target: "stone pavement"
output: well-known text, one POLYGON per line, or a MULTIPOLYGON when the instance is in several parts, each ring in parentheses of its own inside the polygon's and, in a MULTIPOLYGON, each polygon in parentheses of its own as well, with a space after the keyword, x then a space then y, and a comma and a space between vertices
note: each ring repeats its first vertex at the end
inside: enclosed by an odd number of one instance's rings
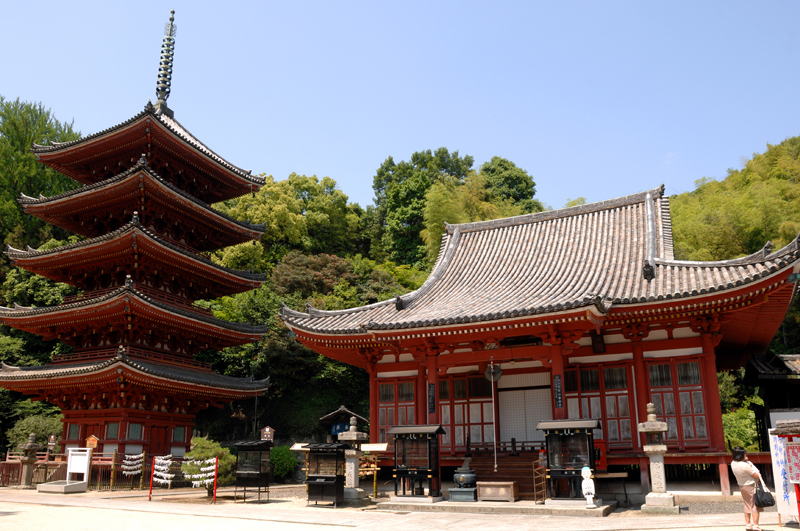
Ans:
MULTIPOLYGON (((195 531, 217 531, 221 529, 287 531, 311 529, 351 529, 362 530, 385 529, 394 531, 417 530, 450 530, 479 529, 533 531, 585 530, 590 531, 630 531, 664 529, 675 531, 694 529, 709 531, 743 531, 742 514, 682 514, 678 516, 642 516, 638 510, 619 510, 604 518, 569 517, 565 516, 457 513, 383 512, 372 507, 340 508, 324 505, 306 507, 301 500, 274 499, 268 503, 230 503, 208 504, 200 494, 172 492, 169 498, 184 497, 185 501, 169 503, 162 494, 149 503, 146 494, 97 492, 72 495, 47 495, 35 491, 2 488, 0 492, 0 529, 9 531, 57 528, 61 531, 80 531, 109 528, 121 531, 188 529, 195 531)), ((762 530, 778 531, 778 515, 773 512, 762 514, 762 530)), ((779 529, 798 529, 797 523, 779 529)))

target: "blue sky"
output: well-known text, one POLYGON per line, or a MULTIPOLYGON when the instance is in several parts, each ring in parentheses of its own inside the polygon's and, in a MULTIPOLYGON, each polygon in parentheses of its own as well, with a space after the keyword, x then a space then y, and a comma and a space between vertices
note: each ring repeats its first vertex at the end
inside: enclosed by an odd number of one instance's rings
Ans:
POLYGON ((529 2, 263 2, 141 1, 133 2, 17 2, 4 4, 0 49, 0 95, 45 103, 60 120, 72 120, 84 135, 109 127, 138 113, 149 98, 154 100, 160 45, 170 8, 176 9, 177 37, 172 94, 168 102, 179 122, 232 164, 283 179, 291 173, 332 177, 353 202, 372 204, 374 172, 388 156, 405 161, 415 151, 444 147, 474 156, 477 166, 498 154, 532 173, 537 185, 537 198, 556 208, 581 195, 593 202, 665 185, 670 195, 694 189, 695 179, 726 176, 726 168, 741 166, 742 159, 800 132, 800 29, 800 1, 529 2))

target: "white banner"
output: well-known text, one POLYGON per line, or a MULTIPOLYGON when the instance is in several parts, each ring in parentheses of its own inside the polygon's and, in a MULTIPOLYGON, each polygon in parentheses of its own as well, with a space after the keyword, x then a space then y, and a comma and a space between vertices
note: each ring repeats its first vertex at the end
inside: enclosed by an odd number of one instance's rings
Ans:
POLYGON ((774 429, 770 429, 769 434, 770 450, 773 474, 775 485, 775 493, 777 512, 783 516, 793 516, 799 519, 797 501, 796 499, 794 485, 788 482, 788 476, 785 447, 786 439, 773 435, 774 429))

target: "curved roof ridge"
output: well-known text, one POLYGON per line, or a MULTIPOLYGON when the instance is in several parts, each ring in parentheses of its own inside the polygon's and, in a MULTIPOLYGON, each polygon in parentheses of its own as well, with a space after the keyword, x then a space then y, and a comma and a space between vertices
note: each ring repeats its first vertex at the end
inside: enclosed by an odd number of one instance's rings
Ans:
POLYGON ((38 308, 22 307, 16 304, 14 308, 2 313, 14 315, 24 313, 31 315, 42 314, 58 311, 69 310, 111 300, 125 292, 129 292, 141 300, 171 312, 193 319, 206 322, 219 327, 246 333, 265 333, 269 331, 269 325, 256 326, 228 321, 205 315, 160 301, 136 290, 135 287, 126 285, 103 295, 66 304, 38 308))
POLYGON ((268 277, 267 273, 254 273, 249 270, 241 270, 233 269, 217 263, 202 255, 190 252, 163 239, 145 227, 139 221, 132 221, 111 232, 92 238, 50 249, 42 250, 32 250, 26 251, 13 248, 9 244, 6 252, 7 256, 40 256, 83 247, 106 241, 133 229, 137 229, 143 234, 156 242, 188 257, 247 280, 265 281, 268 277))
POLYGON ((657 265, 681 267, 722 267, 757 264, 778 259, 794 251, 800 251, 800 233, 797 237, 784 247, 774 252, 770 252, 772 248, 772 243, 768 241, 763 248, 751 254, 746 256, 728 260, 707 261, 669 260, 661 258, 655 258, 657 265))
POLYGON ((337 316, 353 314, 393 304, 397 307, 398 311, 406 308, 418 298, 425 294, 443 273, 452 259, 459 240, 460 231, 456 225, 455 235, 451 237, 447 234, 443 235, 443 240, 438 259, 431 273, 419 289, 403 295, 395 296, 395 298, 359 307, 339 310, 320 310, 307 305, 308 312, 299 312, 284 305, 281 310, 281 314, 288 317, 303 318, 330 316, 337 316), (449 243, 446 247, 445 237, 449 243))
POLYGON ((471 232, 511 226, 542 221, 546 221, 611 209, 644 202, 649 193, 654 201, 662 197, 665 189, 663 184, 656 188, 638 193, 607 200, 554 210, 533 213, 493 220, 456 224, 446 224, 446 232, 451 233, 457 226, 463 232, 471 232))
POLYGON ((35 154, 52 152, 79 144, 91 140, 98 138, 104 135, 133 123, 140 119, 147 114, 154 114, 143 110, 132 117, 120 123, 97 132, 75 140, 66 142, 53 142, 49 145, 40 145, 32 142, 32 152, 35 154))
POLYGON ((168 128, 175 134, 183 140, 197 149, 206 152, 206 155, 251 181, 260 186, 265 184, 265 179, 252 175, 252 170, 245 170, 229 162, 211 149, 203 143, 176 119, 163 113, 157 113, 155 116, 168 128), (167 120, 173 122, 177 127, 170 124, 167 120))
POLYGON ((348 315, 382 307, 394 303, 396 299, 389 299, 382 301, 354 308, 336 310, 323 310, 315 308, 308 304, 306 306, 308 312, 301 312, 290 308, 284 304, 281 309, 281 314, 287 316, 304 318, 315 317, 348 315))
POLYGON ((453 231, 443 255, 440 260, 438 260, 430 274, 421 287, 414 291, 401 297, 404 307, 408 307, 431 290, 436 281, 443 276, 448 267, 452 261, 461 239, 462 232, 460 225, 454 225, 453 231))
POLYGON ((214 208, 209 204, 189 193, 177 187, 162 177, 145 162, 139 161, 131 168, 109 178, 90 185, 85 185, 54 196, 42 198, 31 198, 22 194, 22 198, 17 200, 21 204, 43 204, 73 196, 92 190, 101 188, 110 184, 123 181, 139 171, 143 171, 174 192, 202 207, 227 220, 254 231, 264 233, 266 229, 266 223, 254 224, 234 218, 214 208))
POLYGON ((170 119, 177 127, 171 125, 161 117, 169 118, 156 110, 152 103, 148 102, 144 109, 131 118, 111 127, 75 140, 61 143, 53 142, 48 146, 32 143, 32 153, 37 154, 51 153, 96 139, 134 123, 146 116, 150 116, 188 145, 195 150, 239 176, 260 186, 265 183, 265 179, 251 175, 252 171, 244 170, 232 164, 210 149, 200 141, 178 122, 174 118, 170 119))

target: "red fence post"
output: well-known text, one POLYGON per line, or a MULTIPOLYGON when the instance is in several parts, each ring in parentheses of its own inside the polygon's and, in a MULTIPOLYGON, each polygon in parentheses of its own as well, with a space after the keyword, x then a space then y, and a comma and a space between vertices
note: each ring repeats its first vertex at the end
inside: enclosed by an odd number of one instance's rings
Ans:
POLYGON ((153 478, 153 474, 155 469, 156 458, 157 457, 153 456, 153 461, 151 469, 150 487, 149 492, 149 496, 148 501, 151 501, 152 495, 153 478))
POLYGON ((216 499, 217 483, 218 463, 218 457, 215 457, 215 470, 214 483, 214 487, 213 498, 212 503, 215 503, 216 499))

